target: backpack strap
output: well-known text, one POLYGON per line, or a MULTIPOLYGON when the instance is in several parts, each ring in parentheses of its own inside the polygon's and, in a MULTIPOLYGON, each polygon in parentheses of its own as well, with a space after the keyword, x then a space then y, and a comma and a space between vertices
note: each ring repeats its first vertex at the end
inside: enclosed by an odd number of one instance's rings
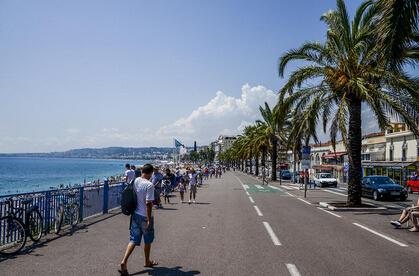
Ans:
POLYGON ((129 230, 131 230, 132 225, 133 215, 131 215, 130 218, 129 230))

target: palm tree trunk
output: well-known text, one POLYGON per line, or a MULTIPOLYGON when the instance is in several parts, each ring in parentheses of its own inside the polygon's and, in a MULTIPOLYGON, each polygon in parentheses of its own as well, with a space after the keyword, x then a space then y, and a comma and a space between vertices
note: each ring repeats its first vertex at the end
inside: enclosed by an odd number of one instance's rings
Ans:
POLYGON ((272 155, 271 153, 272 161, 272 173, 271 177, 272 181, 276 181, 277 179, 276 171, 277 163, 277 140, 274 136, 274 138, 272 138, 272 155))
POLYGON ((261 163, 262 161, 262 166, 265 167, 266 165, 266 149, 265 146, 262 150, 262 158, 261 163))
POLYGON ((250 174, 253 174, 252 159, 251 157, 249 160, 249 170, 250 174))
POLYGON ((295 180, 296 164, 296 154, 294 149, 293 151, 293 170, 292 181, 295 185, 295 180))
POLYGON ((361 101, 353 97, 350 102, 349 107, 349 118, 348 141, 348 157, 349 161, 348 182, 348 191, 347 204, 350 206, 360 206, 362 202, 361 199, 361 178, 362 174, 361 157, 362 133, 361 126, 361 101))
POLYGON ((255 158, 255 175, 258 176, 259 174, 259 155, 257 154, 255 158))

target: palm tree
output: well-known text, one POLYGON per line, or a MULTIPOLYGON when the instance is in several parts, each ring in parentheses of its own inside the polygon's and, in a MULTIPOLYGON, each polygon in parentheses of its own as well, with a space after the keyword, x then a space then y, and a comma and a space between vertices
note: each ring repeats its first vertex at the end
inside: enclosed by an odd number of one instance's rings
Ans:
POLYGON ((266 134, 269 138, 271 146, 271 173, 272 171, 271 178, 274 182, 277 178, 276 172, 278 152, 278 144, 279 140, 278 135, 278 128, 277 117, 276 112, 277 114, 277 108, 271 109, 265 101, 265 107, 260 106, 259 108, 263 121, 261 120, 256 121, 258 125, 264 129, 266 134))
POLYGON ((380 31, 376 33, 379 49, 380 47, 381 58, 384 60, 388 60, 391 67, 400 69, 405 64, 407 60, 414 63, 418 61, 418 48, 419 36, 418 31, 419 1, 415 0, 377 0, 376 7, 378 14, 377 27, 380 31))
MULTIPOLYGON (((291 73, 286 83, 280 92, 280 98, 284 98, 286 94, 290 94, 289 99, 302 118, 314 117, 315 121, 322 120, 324 129, 330 122, 330 134, 333 144, 339 132, 347 147, 349 160, 347 204, 351 206, 361 206, 361 107, 362 103, 369 107, 376 117, 379 125, 382 129, 388 128, 391 117, 405 122, 415 134, 419 135, 418 125, 419 119, 418 112, 419 86, 418 79, 410 77, 403 69, 402 65, 408 62, 413 62, 411 58, 398 56, 397 66, 393 66, 395 59, 389 54, 395 50, 389 50, 385 55, 380 51, 386 47, 378 47, 383 41, 378 34, 380 22, 384 22, 383 7, 371 0, 363 2, 358 8, 352 21, 350 20, 343 0, 337 0, 337 9, 326 13, 321 18, 328 26, 326 43, 310 42, 304 43, 300 48, 291 50, 284 54, 280 59, 279 74, 283 76, 286 67, 290 61, 301 60, 307 63, 291 73)), ((397 46, 397 41, 392 40, 393 44, 397 46)))

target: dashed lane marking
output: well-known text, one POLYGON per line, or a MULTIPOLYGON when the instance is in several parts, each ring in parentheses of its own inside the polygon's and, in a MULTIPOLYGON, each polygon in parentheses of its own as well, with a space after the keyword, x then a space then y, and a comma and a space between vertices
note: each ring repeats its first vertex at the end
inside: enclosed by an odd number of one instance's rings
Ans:
POLYGON ((280 188, 275 186, 269 185, 267 186, 273 189, 279 190, 280 191, 284 191, 280 188))
POLYGON ((365 226, 357 223, 352 223, 355 225, 363 229, 380 237, 385 239, 402 247, 406 247, 409 246, 405 244, 394 239, 390 237, 380 233, 365 226))
POLYGON ((336 217, 341 218, 341 216, 329 211, 319 207, 317 207, 318 209, 323 211, 327 213, 336 217))
POLYGON ((284 188, 288 190, 294 190, 290 187, 286 186, 281 186, 284 188))
POLYGON ((269 223, 264 221, 263 224, 269 235, 274 245, 279 246, 281 246, 281 244, 278 238, 271 227, 269 223))
POLYGON ((331 193, 336 194, 341 196, 345 196, 345 197, 348 195, 340 193, 328 190, 324 189, 322 190, 329 193, 331 193))
POLYGON ((301 275, 296 266, 297 265, 291 264, 286 264, 286 266, 291 276, 301 276, 301 275))
POLYGON ((299 200, 309 205, 313 205, 311 203, 301 198, 296 198, 299 200))
POLYGON ((292 197, 294 197, 296 196, 288 192, 285 193, 292 197))
POLYGON ((249 186, 245 184, 243 184, 244 189, 247 189, 245 190, 249 189, 249 186))
POLYGON ((249 196, 249 201, 250 199, 251 203, 255 203, 255 202, 251 196, 249 196))
POLYGON ((256 212, 258 215, 259 216, 263 216, 263 215, 259 208, 257 207, 259 206, 254 205, 254 207, 256 211, 256 212))

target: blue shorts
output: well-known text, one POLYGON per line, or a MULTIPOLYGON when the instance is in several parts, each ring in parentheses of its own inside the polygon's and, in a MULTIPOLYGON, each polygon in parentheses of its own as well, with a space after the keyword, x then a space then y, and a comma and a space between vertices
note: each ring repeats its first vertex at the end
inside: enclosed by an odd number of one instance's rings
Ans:
POLYGON ((138 246, 141 244, 141 240, 143 236, 144 238, 144 243, 147 244, 151 244, 154 240, 154 219, 152 216, 151 221, 150 229, 147 229, 147 218, 143 216, 136 214, 134 214, 132 218, 132 222, 130 232, 130 242, 131 242, 138 246))

